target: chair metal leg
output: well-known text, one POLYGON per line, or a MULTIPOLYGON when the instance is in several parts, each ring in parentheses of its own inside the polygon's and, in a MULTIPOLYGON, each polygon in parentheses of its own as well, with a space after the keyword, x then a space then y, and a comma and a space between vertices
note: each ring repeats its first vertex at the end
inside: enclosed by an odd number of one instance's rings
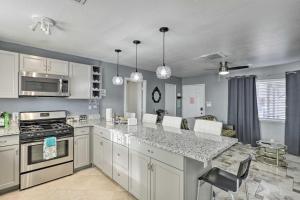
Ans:
POLYGON ((244 183, 245 187, 246 199, 249 200, 248 188, 247 185, 246 180, 244 183))
POLYGON ((235 200, 233 193, 231 191, 227 192, 230 194, 232 200, 235 200))

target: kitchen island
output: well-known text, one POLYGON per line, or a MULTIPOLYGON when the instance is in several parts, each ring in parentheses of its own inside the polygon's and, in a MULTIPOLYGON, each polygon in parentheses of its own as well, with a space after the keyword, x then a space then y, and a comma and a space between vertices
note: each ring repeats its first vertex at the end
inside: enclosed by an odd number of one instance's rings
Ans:
MULTIPOLYGON (((236 143, 237 139, 179 129, 169 128, 163 127, 159 125, 145 124, 139 124, 138 126, 114 125, 110 123, 93 121, 95 122, 77 123, 72 124, 75 128, 79 128, 87 126, 93 127, 92 136, 92 163, 137 198, 143 200, 161 200, 168 199, 177 200, 196 200, 198 178, 211 168, 211 160, 236 143)), ((211 186, 205 183, 201 183, 199 189, 201 199, 211 199, 211 186)))

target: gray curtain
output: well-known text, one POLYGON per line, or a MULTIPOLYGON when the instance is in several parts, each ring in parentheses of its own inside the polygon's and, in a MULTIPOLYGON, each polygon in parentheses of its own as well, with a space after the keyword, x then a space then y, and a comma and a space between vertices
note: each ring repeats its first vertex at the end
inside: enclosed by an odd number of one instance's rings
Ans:
POLYGON ((287 73, 286 74, 286 112, 285 133, 285 143, 288 147, 288 152, 295 155, 300 155, 300 71, 295 72, 287 73))
POLYGON ((260 128, 258 116, 257 102, 256 87, 256 77, 252 75, 253 76, 232 77, 234 78, 229 79, 228 90, 228 123, 234 125, 235 129, 237 133, 237 137, 239 141, 245 144, 251 144, 252 146, 256 146, 256 141, 260 140, 260 128))

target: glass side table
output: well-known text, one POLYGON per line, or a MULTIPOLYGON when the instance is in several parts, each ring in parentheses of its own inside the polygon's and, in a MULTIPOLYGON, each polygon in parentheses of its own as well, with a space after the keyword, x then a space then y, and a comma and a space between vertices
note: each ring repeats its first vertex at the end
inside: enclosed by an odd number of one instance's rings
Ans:
POLYGON ((286 161, 285 160, 285 155, 287 151, 287 146, 274 141, 262 140, 260 140, 256 142, 258 146, 256 152, 256 159, 261 162, 267 164, 280 167, 286 167, 287 165, 286 161))

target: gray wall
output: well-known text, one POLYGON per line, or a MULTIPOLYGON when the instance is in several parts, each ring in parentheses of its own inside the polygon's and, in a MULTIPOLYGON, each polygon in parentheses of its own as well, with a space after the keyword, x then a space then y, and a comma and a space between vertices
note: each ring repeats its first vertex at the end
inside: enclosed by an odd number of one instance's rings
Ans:
MULTIPOLYGON (((0 111, 16 112, 38 110, 51 110, 64 109, 70 111, 71 113, 82 114, 96 113, 100 112, 103 115, 105 108, 109 107, 113 108, 115 113, 123 114, 124 86, 114 86, 112 83, 112 78, 116 71, 116 65, 111 63, 107 63, 97 60, 76 56, 27 46, 6 42, 0 40, 0 49, 10 51, 52 58, 59 59, 91 65, 104 66, 104 88, 107 89, 107 96, 100 100, 100 109, 99 107, 89 110, 89 100, 72 100, 64 98, 35 97, 35 98, 26 97, 17 99, 0 99, 0 111)), ((172 77, 170 80, 165 81, 157 79, 155 73, 153 72, 142 70, 145 80, 147 80, 147 112, 153 112, 155 109, 164 108, 164 82, 173 83, 177 85, 177 91, 181 93, 181 78, 172 77), (162 93, 162 99, 160 103, 154 104, 151 99, 151 93, 155 86, 158 86, 162 93)), ((129 77, 131 72, 135 69, 125 66, 120 66, 120 73, 122 76, 129 77)), ((181 109, 178 109, 177 115, 181 115, 181 109)))
MULTIPOLYGON (((210 74, 197 77, 182 78, 182 85, 194 84, 205 83, 206 87, 206 101, 212 102, 212 107, 206 108, 206 114, 211 114, 216 116, 220 121, 227 122, 228 91, 228 83, 227 79, 219 78, 217 74, 210 74)), ((248 75, 253 74, 257 75, 257 79, 262 79, 285 78, 285 72, 288 71, 300 70, 300 61, 295 63, 265 67, 252 69, 240 70, 236 72, 231 73, 231 76, 248 75)), ((261 121, 261 135, 263 139, 275 139, 283 143, 284 141, 284 122, 272 121, 261 121)))

